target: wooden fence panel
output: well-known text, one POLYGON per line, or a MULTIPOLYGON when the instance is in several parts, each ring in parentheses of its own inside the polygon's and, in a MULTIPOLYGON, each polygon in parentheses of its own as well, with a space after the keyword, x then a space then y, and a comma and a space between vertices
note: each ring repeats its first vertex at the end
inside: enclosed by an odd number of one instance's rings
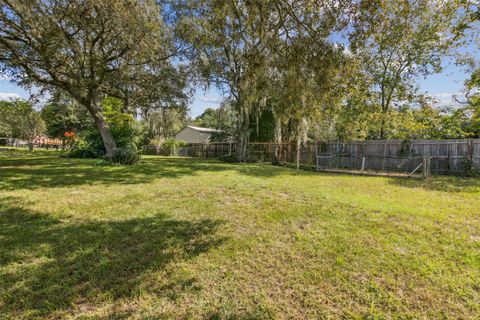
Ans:
MULTIPOLYGON (((425 156, 430 160, 430 168, 433 173, 447 174, 463 172, 468 162, 480 171, 480 139, 466 139, 462 140, 413 140, 409 141, 397 140, 343 141, 323 141, 303 143, 300 150, 300 166, 323 166, 333 168, 338 168, 360 170, 363 164, 366 170, 403 171, 415 169, 425 156)), ((297 146, 295 142, 284 142, 280 144, 270 143, 249 143, 247 147, 247 157, 249 161, 274 162, 276 151, 280 163, 296 163, 297 146)), ((179 148, 178 155, 188 157, 196 157, 217 158, 235 154, 236 143, 212 143, 210 144, 192 144, 179 148)), ((150 152, 155 152, 155 148, 144 148, 150 152)))

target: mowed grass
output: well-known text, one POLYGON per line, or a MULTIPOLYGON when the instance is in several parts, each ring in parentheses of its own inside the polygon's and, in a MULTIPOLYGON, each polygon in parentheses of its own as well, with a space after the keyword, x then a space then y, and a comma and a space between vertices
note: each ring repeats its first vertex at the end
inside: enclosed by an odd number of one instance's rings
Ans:
POLYGON ((225 164, 213 160, 147 157, 135 166, 98 166, 95 160, 58 158, 55 153, 4 151, 0 153, 0 319, 7 319, 326 319, 422 319, 478 319, 480 312, 480 180, 437 176, 427 181, 312 173, 259 164, 225 164))

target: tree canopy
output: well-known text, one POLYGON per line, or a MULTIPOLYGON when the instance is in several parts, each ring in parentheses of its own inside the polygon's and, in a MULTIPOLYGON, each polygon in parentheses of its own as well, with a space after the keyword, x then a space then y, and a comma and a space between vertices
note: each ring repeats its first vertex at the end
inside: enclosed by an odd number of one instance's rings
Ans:
MULTIPOLYGON (((457 48, 465 45, 469 35, 478 48, 479 10, 475 1, 399 0, 352 1, 342 0, 267 0, 263 1, 211 0, 107 0, 5 0, 0 2, 0 70, 18 84, 49 93, 50 97, 41 114, 49 136, 61 137, 67 131, 95 131, 95 139, 102 142, 106 157, 113 157, 117 148, 125 147, 124 135, 138 142, 160 144, 189 123, 188 106, 193 88, 215 86, 225 97, 219 109, 206 109, 192 124, 219 129, 225 133, 217 139, 236 139, 236 161, 245 161, 248 141, 295 141, 299 144, 309 139, 396 139, 477 137, 480 133, 480 75, 477 58, 470 56, 471 77, 466 84, 467 96, 462 107, 436 108, 434 99, 419 91, 418 79, 442 71, 442 61, 458 55, 457 48)), ((9 127, 2 125, 0 130, 8 134, 9 127)))
MULTIPOLYGON (((160 15, 161 7, 153 1, 93 0, 82 1, 78 0, 71 1, 55 0, 47 1, 35 0, 1 1, 0 8, 0 60, 3 71, 8 74, 18 83, 25 86, 36 86, 46 90, 54 88, 63 90, 80 104, 87 108, 99 129, 108 156, 112 157, 117 146, 112 136, 111 131, 102 114, 101 101, 104 96, 109 95, 122 99, 127 106, 132 99, 145 103, 145 99, 158 95, 159 78, 165 87, 176 87, 175 82, 182 78, 171 63, 171 59, 176 53, 171 33, 160 15)), ((162 95, 169 95, 163 91, 162 95)))
POLYGON ((2 116, 0 119, 0 136, 12 138, 16 138, 26 140, 30 150, 33 150, 33 145, 35 138, 42 134, 45 129, 45 125, 41 117, 40 113, 33 108, 31 102, 20 100, 16 100, 14 101, 0 101, 0 113, 2 116))

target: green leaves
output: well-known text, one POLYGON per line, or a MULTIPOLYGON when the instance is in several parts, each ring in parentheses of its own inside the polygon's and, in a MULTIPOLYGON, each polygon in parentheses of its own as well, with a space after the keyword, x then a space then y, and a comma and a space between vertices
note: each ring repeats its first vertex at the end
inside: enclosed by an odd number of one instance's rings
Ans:
MULTIPOLYGON (((461 15, 461 4, 458 0, 439 3, 429 0, 412 1, 408 0, 397 1, 387 0, 380 0, 373 3, 365 0, 360 6, 358 17, 354 25, 355 29, 351 35, 352 49, 365 67, 359 70, 369 79, 369 89, 373 94, 371 104, 380 105, 383 113, 387 113, 396 105, 408 105, 413 106, 421 96, 417 91, 416 79, 440 72, 442 59, 446 57, 460 43, 453 32, 457 20, 461 15)), ((383 119, 379 134, 380 138, 385 138, 389 129, 383 119)))
POLYGON ((7 137, 24 139, 31 143, 33 142, 34 138, 43 133, 45 125, 38 111, 34 110, 32 106, 29 102, 21 100, 17 100, 9 102, 0 101, 0 113, 2 116, 0 119, 0 133, 7 137))

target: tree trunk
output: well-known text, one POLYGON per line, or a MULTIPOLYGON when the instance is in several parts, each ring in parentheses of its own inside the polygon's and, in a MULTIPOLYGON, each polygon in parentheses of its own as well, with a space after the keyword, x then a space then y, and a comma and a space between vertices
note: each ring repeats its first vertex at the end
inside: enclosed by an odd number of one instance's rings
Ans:
POLYGON ((93 117, 96 124, 98 128, 102 138, 106 152, 106 157, 111 158, 113 157, 117 148, 114 138, 110 129, 102 114, 99 102, 97 98, 92 98, 89 104, 86 106, 89 111, 93 117))
POLYGON ((384 112, 382 115, 381 123, 380 134, 379 139, 382 140, 385 138, 385 121, 384 117, 386 116, 384 112))
POLYGON ((301 140, 300 136, 297 137, 296 146, 296 169, 299 170, 300 166, 300 160, 301 144, 301 140))
POLYGON ((250 118, 249 116, 249 107, 244 105, 242 100, 238 98, 237 103, 238 112, 237 125, 237 140, 235 156, 235 160, 238 162, 246 162, 246 154, 249 135, 249 123, 250 118))
POLYGON ((278 118, 276 114, 273 110, 274 119, 275 123, 274 134, 274 140, 275 144, 273 162, 275 164, 279 164, 280 162, 281 151, 282 143, 282 134, 281 121, 279 117, 278 118))
POLYGON ((385 123, 386 111, 387 105, 386 107, 385 93, 385 89, 383 83, 381 86, 381 112, 382 110, 381 117, 381 122, 380 126, 379 139, 382 140, 384 139, 385 133, 385 123))
POLYGON ((33 143, 34 142, 30 141, 28 143, 28 149, 31 153, 32 152, 34 148, 33 143))
POLYGON ((236 161, 239 162, 244 162, 247 160, 246 157, 246 153, 248 141, 249 131, 249 124, 247 120, 246 123, 240 124, 240 126, 238 132, 237 142, 236 149, 236 161))

